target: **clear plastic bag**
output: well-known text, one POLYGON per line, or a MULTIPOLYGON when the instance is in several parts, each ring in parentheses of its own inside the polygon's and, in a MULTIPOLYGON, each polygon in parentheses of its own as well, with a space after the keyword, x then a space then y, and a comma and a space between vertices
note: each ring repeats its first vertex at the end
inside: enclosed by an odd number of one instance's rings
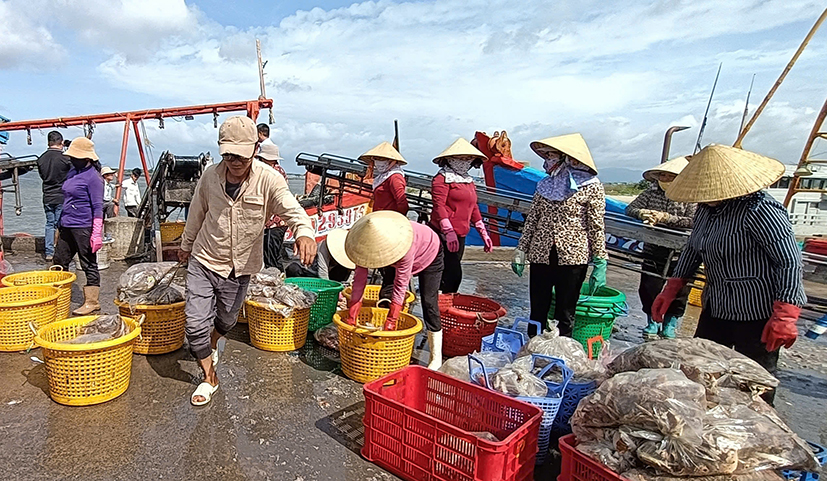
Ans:
POLYGON ((528 370, 515 365, 510 365, 500 369, 492 375, 489 376, 489 381, 493 390, 499 391, 513 396, 530 397, 545 397, 548 393, 548 388, 545 382, 528 370))
POLYGON ((777 472, 773 471, 762 471, 739 475, 723 475, 694 477, 690 478, 667 475, 661 473, 653 470, 641 469, 634 469, 622 473, 625 478, 630 481, 786 481, 785 477, 777 472))
POLYGON ((118 300, 126 302, 132 307, 139 305, 162 305, 171 304, 185 300, 186 284, 186 271, 176 262, 161 262, 159 263, 141 263, 133 265, 120 276, 118 286, 118 300))
MULTIPOLYGON (((452 377, 466 381, 473 382, 470 378, 468 356, 458 356, 449 359, 440 367, 439 371, 452 377)), ((507 366, 511 361, 510 354, 502 352, 493 352, 485 351, 483 352, 475 352, 471 354, 482 361, 486 368, 501 368, 507 366)), ((478 384, 484 384, 481 379, 478 384)))
POLYGON ((609 366, 610 373, 634 371, 646 368, 665 368, 674 367, 682 370, 688 378, 702 384, 710 391, 724 387, 731 387, 760 393, 777 387, 780 382, 756 362, 733 350, 709 340, 694 338, 682 338, 678 339, 667 339, 649 342, 628 350, 617 356, 609 366))
POLYGON ((683 439, 689 444, 701 445, 703 430, 703 418, 706 406, 705 390, 703 386, 688 379, 681 371, 673 369, 644 369, 637 372, 620 373, 601 384, 595 392, 581 400, 570 422, 574 433, 581 442, 595 441, 594 428, 614 428, 625 426, 683 439))
POLYGON ((314 334, 315 340, 321 345, 332 350, 339 351, 339 344, 338 329, 335 324, 330 324, 317 330, 314 334))
POLYGON ((121 337, 132 331, 129 328, 119 315, 102 315, 88 323, 79 327, 75 338, 62 342, 68 344, 85 344, 110 340, 121 337))
MULTIPOLYGON (((517 355, 517 359, 526 357, 530 359, 531 354, 540 354, 562 359, 574 373, 573 381, 579 382, 596 380, 601 383, 606 377, 606 369, 598 360, 591 360, 580 342, 568 337, 559 336, 559 331, 554 327, 553 330, 531 338, 527 344, 523 346, 517 355)), ((560 382, 558 371, 555 378, 552 370, 552 376, 546 379, 551 381, 560 382)), ((542 368, 545 364, 538 361, 538 367, 542 368)))
POLYGON ((303 289, 296 285, 283 283, 283 274, 275 268, 268 268, 252 276, 247 292, 247 299, 262 304, 268 309, 279 314, 284 317, 291 317, 295 309, 308 309, 316 302, 317 294, 303 289))

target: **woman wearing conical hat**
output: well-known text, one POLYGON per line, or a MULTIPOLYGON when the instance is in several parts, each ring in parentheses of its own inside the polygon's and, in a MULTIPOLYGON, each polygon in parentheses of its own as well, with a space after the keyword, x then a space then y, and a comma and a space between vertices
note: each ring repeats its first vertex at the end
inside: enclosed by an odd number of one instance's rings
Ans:
POLYGON ((571 336, 574 325, 577 302, 590 259, 594 264, 589 287, 593 291, 606 285, 607 253, 605 243, 604 215, 605 211, 605 192, 597 176, 597 169, 584 139, 579 132, 532 142, 531 147, 544 161, 544 169, 548 175, 538 183, 530 212, 526 216, 522 234, 512 261, 512 270, 521 277, 527 260, 531 263, 530 287, 531 318, 546 327, 553 291, 556 299, 554 317, 557 321, 561 335, 571 336))
POLYGON ((484 243, 484 252, 491 252, 492 242, 484 223, 477 203, 476 186, 469 172, 472 167, 479 168, 487 158, 466 140, 461 137, 432 161, 442 167, 432 181, 432 190, 433 208, 430 219, 430 225, 439 234, 443 247, 445 259, 441 287, 442 293, 457 293, 462 280, 461 260, 464 252, 466 237, 472 225, 477 229, 484 243))
MULTIPOLYGON (((687 164, 686 157, 678 157, 642 173, 644 179, 650 182, 650 186, 628 205, 625 212, 628 216, 642 220, 646 224, 663 226, 674 229, 691 229, 697 204, 672 201, 666 197, 665 190, 687 164)), ((644 259, 639 288, 639 294, 644 312, 647 316, 648 324, 643 333, 645 339, 655 339, 661 336, 665 338, 675 338, 679 319, 684 313, 689 291, 689 286, 683 288, 670 306, 662 323, 654 322, 651 313, 652 304, 666 282, 661 277, 672 254, 672 249, 645 243, 643 251, 644 259), (658 275, 646 275, 647 272, 658 275)), ((670 263, 670 276, 675 264, 670 263)))
POLYGON ((424 322, 428 331, 430 354, 429 369, 438 369, 442 363, 442 336, 438 297, 443 268, 443 252, 438 235, 428 226, 410 221, 404 215, 391 211, 378 211, 363 216, 352 227, 345 240, 345 251, 347 256, 356 266, 347 322, 356 326, 368 277, 368 269, 394 267, 392 303, 383 330, 395 330, 411 278, 415 275, 418 277, 424 322))
POLYGON ((373 175, 373 211, 392 210, 407 216, 408 206, 406 191, 406 182, 404 172, 401 167, 408 164, 398 151, 388 142, 383 142, 360 156, 359 160, 371 166, 373 175))
POLYGON ((706 283, 703 293, 703 307, 695 335, 731 347, 756 361, 773 374, 776 370, 780 346, 791 347, 797 337, 796 321, 806 300, 802 279, 802 260, 786 209, 762 190, 776 181, 784 174, 784 167, 780 162, 748 151, 721 145, 711 144, 689 158, 689 163, 666 190, 667 196, 676 202, 698 202, 693 229, 673 275, 653 303, 652 316, 657 321, 662 321, 672 302, 701 264, 705 267, 706 283))

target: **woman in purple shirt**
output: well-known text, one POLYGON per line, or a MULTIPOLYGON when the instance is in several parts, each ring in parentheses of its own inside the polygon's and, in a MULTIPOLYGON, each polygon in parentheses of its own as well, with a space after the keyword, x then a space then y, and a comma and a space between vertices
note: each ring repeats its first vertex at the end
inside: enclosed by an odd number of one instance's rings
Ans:
POLYGON ((62 187, 64 198, 63 209, 59 222, 59 239, 55 250, 54 263, 68 270, 69 264, 75 254, 79 256, 81 267, 86 277, 83 305, 74 311, 74 315, 87 315, 100 310, 99 298, 100 282, 96 252, 102 247, 104 181, 93 163, 99 161, 92 141, 84 137, 78 137, 72 141, 65 155, 70 159, 72 166, 62 187))

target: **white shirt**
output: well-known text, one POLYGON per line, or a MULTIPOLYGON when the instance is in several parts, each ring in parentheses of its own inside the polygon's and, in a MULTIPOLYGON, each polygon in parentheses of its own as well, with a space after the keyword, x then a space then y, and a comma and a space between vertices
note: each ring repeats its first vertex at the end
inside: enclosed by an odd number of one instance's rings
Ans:
POLYGON ((131 176, 124 180, 122 184, 122 188, 124 189, 123 202, 124 206, 138 206, 141 201, 141 193, 139 188, 136 182, 132 180, 131 176))
POLYGON ((105 182, 104 187, 104 191, 103 198, 104 202, 108 202, 112 201, 114 197, 115 187, 115 182, 105 182))

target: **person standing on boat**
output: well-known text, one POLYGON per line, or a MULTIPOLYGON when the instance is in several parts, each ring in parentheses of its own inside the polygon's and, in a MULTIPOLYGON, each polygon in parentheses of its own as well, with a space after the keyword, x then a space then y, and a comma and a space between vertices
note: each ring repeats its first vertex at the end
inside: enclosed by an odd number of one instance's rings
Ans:
POLYGON ((104 214, 105 218, 115 217, 115 207, 118 202, 115 198, 115 190, 117 186, 115 180, 114 182, 116 171, 107 166, 103 166, 100 173, 105 182, 104 187, 104 214))
MULTIPOLYGON (((265 226, 263 246, 264 250, 264 263, 265 267, 274 267, 280 270, 285 270, 281 264, 281 252, 284 242, 285 235, 287 231, 287 224, 279 217, 275 215, 266 222, 265 226)), ((279 163, 282 158, 279 153, 279 148, 268 137, 259 145, 259 149, 255 158, 272 168, 277 172, 287 181, 287 177, 286 173, 279 163)), ((261 137, 261 126, 267 127, 266 124, 259 124, 258 129, 260 139, 261 137)), ((267 131, 269 134, 269 127, 267 131)))
MULTIPOLYGON (((802 261, 788 213, 783 206, 762 190, 784 176, 784 166, 776 160, 751 152, 723 145, 711 144, 689 158, 688 165, 667 188, 666 195, 675 202, 698 202, 693 229, 673 274, 653 303, 652 316, 656 322, 663 322, 672 303, 703 262, 706 279, 702 300, 703 307, 694 337, 708 339, 731 348, 751 358, 773 374, 777 371, 780 346, 790 348, 798 337, 796 324, 802 307, 807 301, 803 285, 802 261)), ((774 392, 764 398, 771 403, 774 392)))
MULTIPOLYGON (((373 192, 372 207, 373 211, 391 210, 407 216, 409 208, 406 192, 406 179, 402 167, 408 163, 395 148, 389 142, 383 142, 360 156, 359 160, 368 164, 373 177, 373 192)), ((382 287, 380 293, 380 299, 387 299, 393 291, 393 280, 396 276, 393 267, 382 268, 382 287)))
POLYGON ((124 199, 123 203, 129 217, 137 218, 139 214, 138 210, 141 202, 141 193, 138 184, 138 180, 143 173, 140 168, 134 168, 129 178, 124 180, 122 184, 122 187, 124 191, 124 199))
POLYGON ((424 322, 426 326, 430 353, 428 369, 438 369, 442 363, 442 333, 438 299, 443 267, 443 252, 440 240, 435 231, 426 225, 417 223, 394 211, 379 211, 365 215, 354 224, 345 240, 345 249, 347 256, 356 266, 347 323, 356 326, 368 277, 368 270, 390 266, 394 267, 395 276, 392 280, 393 290, 389 312, 383 329, 387 331, 396 330, 398 321, 411 279, 415 274, 418 278, 424 322))
MULTIPOLYGON (((562 336, 571 336, 574 328, 576 307, 590 259, 594 265, 589 284, 590 291, 594 292, 606 284, 607 255, 604 229, 605 197, 604 189, 597 176, 597 169, 584 139, 579 132, 532 142, 531 149, 544 160, 544 169, 548 175, 538 183, 530 211, 526 217, 521 238, 513 256, 512 270, 521 277, 527 260, 531 263, 530 282, 531 319, 546 327, 553 291, 555 296, 555 318, 562 336)), ((529 334, 534 336, 536 328, 530 326, 529 334)))
MULTIPOLYGON (((650 182, 650 186, 628 205, 625 212, 628 216, 639 219, 650 225, 657 225, 673 229, 691 229, 697 204, 671 201, 665 194, 665 190, 687 164, 686 157, 678 157, 644 172, 643 177, 650 182)), ((660 336, 671 339, 675 338, 679 320, 684 313, 690 288, 685 286, 678 294, 670 306, 662 323, 654 321, 651 310, 653 301, 663 288, 665 281, 661 276, 673 274, 675 259, 671 259, 672 249, 645 243, 643 250, 644 259, 639 287, 639 295, 644 313, 647 315, 648 323, 643 332, 644 339, 656 339, 660 336), (664 273, 668 261, 669 271, 664 273)))
POLYGON ((207 405, 218 388, 218 379, 215 368, 218 363, 218 340, 235 326, 241 305, 244 300, 251 275, 259 272, 263 266, 263 233, 266 220, 276 215, 283 219, 295 235, 295 249, 303 264, 311 264, 316 253, 314 234, 309 217, 290 192, 284 177, 268 166, 254 160, 258 140, 254 123, 247 116, 235 116, 227 119, 219 129, 219 152, 223 161, 206 168, 196 186, 182 239, 179 256, 180 262, 189 261, 186 307, 186 333, 190 348, 204 372, 204 380, 190 397, 193 405, 207 405))
POLYGON ((460 137, 448 148, 432 160, 442 168, 432 180, 432 190, 433 208, 430 219, 430 225, 438 234, 442 243, 444 254, 444 267, 440 290, 444 293, 457 293, 462 280, 462 271, 461 262, 465 247, 465 240, 473 223, 484 243, 484 252, 491 253, 492 243, 479 210, 474 180, 469 173, 470 168, 479 168, 487 158, 466 140, 460 137))
POLYGON ((63 184, 72 165, 70 161, 63 153, 64 147, 63 138, 59 131, 52 131, 47 134, 48 148, 37 160, 38 171, 42 181, 43 203, 46 218, 45 229, 45 257, 46 261, 52 261, 55 253, 55 236, 64 201, 62 190, 63 184))
POLYGON ((59 237, 54 256, 54 264, 68 271, 71 260, 77 254, 87 282, 83 289, 84 303, 71 313, 80 316, 88 315, 99 310, 100 277, 97 262, 97 251, 102 247, 103 219, 104 215, 103 206, 104 181, 92 163, 100 160, 95 151, 93 142, 85 137, 78 137, 72 141, 65 153, 72 165, 62 188, 64 202, 59 224, 59 237))

